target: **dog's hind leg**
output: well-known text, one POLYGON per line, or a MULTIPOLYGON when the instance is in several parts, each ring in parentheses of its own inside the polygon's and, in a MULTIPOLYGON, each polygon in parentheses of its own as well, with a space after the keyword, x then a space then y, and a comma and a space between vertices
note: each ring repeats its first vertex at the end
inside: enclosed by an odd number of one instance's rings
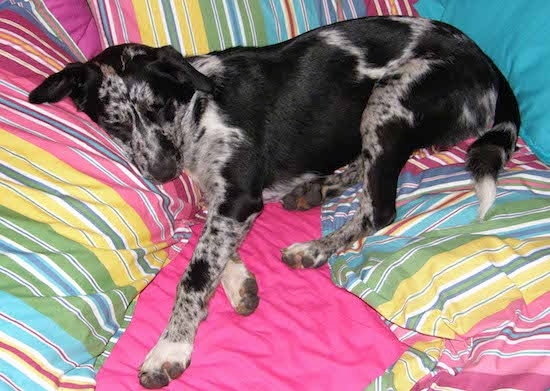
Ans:
POLYGON ((141 385, 147 388, 160 388, 167 385, 171 380, 180 376, 190 363, 194 339, 200 322, 206 318, 208 301, 213 294, 221 279, 228 262, 234 255, 243 238, 263 206, 261 199, 252 197, 247 194, 234 195, 230 202, 226 201, 220 205, 210 205, 208 217, 189 265, 178 284, 174 306, 167 326, 154 347, 148 354, 140 368, 139 377, 141 385))
POLYGON ((400 171, 406 160, 389 152, 382 152, 378 157, 365 165, 370 167, 366 171, 362 190, 359 194, 359 206, 354 216, 339 229, 324 237, 313 241, 293 244, 282 251, 284 262, 292 268, 305 268, 322 266, 332 254, 345 248, 350 244, 362 237, 370 235, 391 223, 395 217, 395 206, 397 182, 400 171))
POLYGON ((307 210, 313 207, 321 205, 324 201, 338 196, 351 186, 361 182, 363 175, 363 164, 362 159, 358 158, 342 170, 314 181, 301 184, 294 188, 290 193, 283 197, 282 202, 284 208, 288 210, 307 210))
POLYGON ((259 306, 258 287, 255 276, 248 270, 237 253, 230 258, 223 272, 221 282, 227 297, 235 311, 241 315, 250 315, 259 306))
POLYGON ((324 264, 332 254, 345 248, 350 244, 362 237, 370 235, 392 222, 395 217, 396 190, 399 173, 413 149, 413 144, 406 142, 410 135, 422 131, 414 128, 412 113, 401 105, 399 93, 403 91, 403 82, 397 77, 392 77, 380 83, 380 87, 374 89, 364 112, 361 123, 363 176, 363 188, 359 195, 359 206, 353 217, 340 228, 326 236, 314 241, 293 244, 282 251, 282 260, 292 268, 318 267, 324 264))

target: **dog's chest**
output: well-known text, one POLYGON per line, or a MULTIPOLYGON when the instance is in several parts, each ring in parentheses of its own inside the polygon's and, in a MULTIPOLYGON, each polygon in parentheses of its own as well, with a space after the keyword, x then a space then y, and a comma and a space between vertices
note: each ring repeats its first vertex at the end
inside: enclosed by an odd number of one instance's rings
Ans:
POLYGON ((223 193, 227 182, 223 176, 223 168, 227 166, 235 152, 245 141, 244 133, 241 129, 230 126, 224 122, 217 108, 213 105, 209 105, 196 125, 187 127, 190 131, 185 136, 183 156, 184 156, 184 165, 187 171, 204 193, 209 194, 223 193))

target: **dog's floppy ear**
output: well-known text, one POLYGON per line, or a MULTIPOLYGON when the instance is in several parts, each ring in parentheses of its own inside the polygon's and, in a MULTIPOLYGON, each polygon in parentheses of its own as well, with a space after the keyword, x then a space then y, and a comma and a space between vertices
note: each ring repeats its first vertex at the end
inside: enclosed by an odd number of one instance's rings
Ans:
POLYGON ((82 110, 87 99, 91 87, 95 85, 99 80, 100 76, 100 70, 90 64, 86 64, 79 62, 68 64, 63 70, 48 77, 28 95, 29 102, 37 104, 51 102, 57 102, 68 96, 71 97, 78 109, 82 110))
POLYGON ((214 82, 208 77, 197 70, 175 49, 169 45, 157 49, 157 56, 158 60, 150 64, 149 67, 156 72, 163 74, 163 76, 171 78, 180 83, 187 82, 191 83, 196 90, 202 91, 208 93, 212 93, 215 88, 214 82))

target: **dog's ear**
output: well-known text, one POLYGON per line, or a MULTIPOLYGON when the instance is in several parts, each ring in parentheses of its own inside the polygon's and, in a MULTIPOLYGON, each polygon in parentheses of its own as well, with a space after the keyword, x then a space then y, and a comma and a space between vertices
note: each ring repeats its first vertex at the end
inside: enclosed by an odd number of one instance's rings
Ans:
POLYGON ((48 77, 37 87, 30 93, 28 99, 30 103, 38 104, 52 102, 57 102, 68 96, 70 96, 79 110, 82 110, 85 104, 91 88, 97 84, 100 78, 100 71, 98 67, 88 64, 78 62, 69 64, 63 70, 48 77))
POLYGON ((214 82, 208 77, 197 70, 175 49, 169 45, 157 49, 157 56, 158 60, 148 65, 153 72, 161 74, 162 76, 170 78, 179 83, 188 82, 197 90, 212 94, 215 88, 214 82))

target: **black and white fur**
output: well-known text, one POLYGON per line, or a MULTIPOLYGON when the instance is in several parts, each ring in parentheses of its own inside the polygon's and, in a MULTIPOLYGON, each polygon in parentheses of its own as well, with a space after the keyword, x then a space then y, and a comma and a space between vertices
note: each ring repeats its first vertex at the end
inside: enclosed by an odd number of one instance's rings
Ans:
POLYGON ((167 327, 138 372, 142 386, 160 388, 181 374, 189 364, 196 330, 207 314, 207 301, 221 280, 233 306, 242 314, 252 313, 258 304, 256 281, 236 256, 239 244, 267 200, 282 199, 286 208, 306 209, 342 192, 348 186, 361 181, 360 207, 352 220, 328 236, 306 243, 297 243, 283 250, 283 261, 293 267, 316 267, 325 263, 331 254, 391 223, 394 219, 397 178, 408 157, 416 148, 452 145, 470 137, 478 137, 468 152, 467 168, 472 174, 480 203, 479 218, 483 218, 495 199, 497 175, 514 151, 520 125, 519 107, 510 86, 491 60, 465 35, 449 25, 424 19, 374 16, 323 27, 277 45, 260 48, 237 48, 186 59, 170 47, 156 48, 133 44, 110 47, 87 63, 74 63, 48 78, 29 95, 31 103, 56 102, 68 96, 117 141, 146 178, 162 183, 179 176, 184 166, 201 187, 209 202, 208 218, 191 261, 178 286, 174 307, 167 327), (349 168, 337 174, 332 172, 345 165, 349 168))

